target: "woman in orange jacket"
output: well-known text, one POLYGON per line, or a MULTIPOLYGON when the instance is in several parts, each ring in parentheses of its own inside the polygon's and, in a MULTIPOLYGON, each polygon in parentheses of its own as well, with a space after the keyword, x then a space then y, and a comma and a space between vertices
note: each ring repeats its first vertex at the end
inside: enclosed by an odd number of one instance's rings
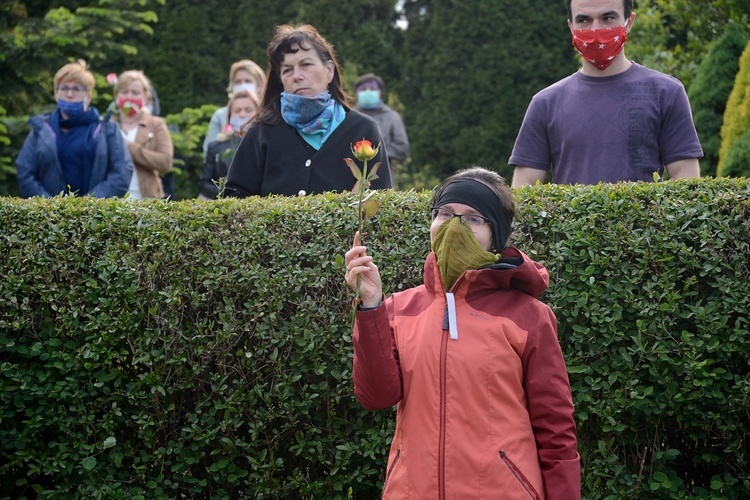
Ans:
POLYGON ((354 333, 354 393, 366 409, 377 410, 398 404, 396 425, 383 488, 383 498, 427 498, 580 499, 580 467, 572 398, 566 367, 558 340, 556 319, 550 308, 536 298, 549 286, 547 270, 513 247, 506 247, 515 211, 513 195, 500 175, 477 167, 460 171, 444 181, 436 191, 432 202, 430 235, 432 251, 425 262, 423 285, 384 298, 379 272, 356 233, 353 246, 345 255, 347 284, 360 293, 354 333))

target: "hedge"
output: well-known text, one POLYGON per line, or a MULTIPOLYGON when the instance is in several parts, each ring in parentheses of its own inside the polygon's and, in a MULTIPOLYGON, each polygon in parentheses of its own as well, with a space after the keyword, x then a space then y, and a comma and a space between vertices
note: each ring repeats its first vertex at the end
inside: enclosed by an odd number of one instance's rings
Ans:
MULTIPOLYGON (((356 226, 350 195, 333 194, 299 198, 164 202, 60 198, 48 200, 0 198, 0 410, 0 498, 375 498, 380 494, 395 411, 365 412, 352 397, 350 307, 352 295, 343 283, 343 258, 356 226)), ((575 398, 585 498, 742 498, 750 491, 748 440, 750 429, 750 226, 750 180, 722 178, 647 184, 530 187, 516 190, 520 213, 513 238, 516 245, 550 269, 552 285, 543 298, 555 311, 575 398)), ((366 243, 375 256, 389 293, 419 283, 428 244, 428 192, 378 192, 383 208, 367 225, 366 243)))

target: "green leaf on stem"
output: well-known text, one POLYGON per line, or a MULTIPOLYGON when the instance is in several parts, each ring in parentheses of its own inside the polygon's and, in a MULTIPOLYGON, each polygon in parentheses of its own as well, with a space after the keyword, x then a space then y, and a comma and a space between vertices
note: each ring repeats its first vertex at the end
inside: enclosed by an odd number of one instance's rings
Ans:
POLYGON ((378 200, 374 198, 370 198, 362 204, 362 215, 363 221, 375 215, 379 211, 381 204, 378 200))
POLYGON ((377 162, 372 168, 372 170, 368 172, 367 178, 371 181, 380 178, 377 176, 377 172, 381 164, 381 162, 377 162))
POLYGON ((351 158, 344 158, 344 160, 354 176, 358 181, 362 179, 362 172, 358 166, 356 164, 351 158))

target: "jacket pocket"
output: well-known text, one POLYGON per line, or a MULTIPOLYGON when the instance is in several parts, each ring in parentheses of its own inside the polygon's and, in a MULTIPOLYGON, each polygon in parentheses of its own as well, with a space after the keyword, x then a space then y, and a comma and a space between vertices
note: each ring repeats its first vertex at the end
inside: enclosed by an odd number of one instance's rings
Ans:
POLYGON ((508 468, 525 492, 532 498, 536 500, 541 500, 540 496, 531 483, 522 472, 504 451, 499 451, 500 458, 508 468))
POLYGON ((388 483, 388 481, 392 474, 399 460, 400 456, 400 450, 397 450, 397 452, 395 456, 393 461, 387 471, 383 487, 383 492, 385 492, 386 487, 388 483))

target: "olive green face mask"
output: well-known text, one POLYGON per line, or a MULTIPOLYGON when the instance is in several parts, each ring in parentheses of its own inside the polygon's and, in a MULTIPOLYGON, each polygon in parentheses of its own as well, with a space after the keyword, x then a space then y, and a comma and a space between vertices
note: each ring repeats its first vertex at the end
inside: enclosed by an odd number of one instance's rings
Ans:
POLYGON ((480 268, 498 261, 500 256, 484 250, 477 241, 472 230, 468 225, 462 224, 459 218, 455 217, 444 224, 439 228, 431 245, 432 250, 436 253, 438 267, 446 289, 450 290, 458 277, 465 271, 480 268))

